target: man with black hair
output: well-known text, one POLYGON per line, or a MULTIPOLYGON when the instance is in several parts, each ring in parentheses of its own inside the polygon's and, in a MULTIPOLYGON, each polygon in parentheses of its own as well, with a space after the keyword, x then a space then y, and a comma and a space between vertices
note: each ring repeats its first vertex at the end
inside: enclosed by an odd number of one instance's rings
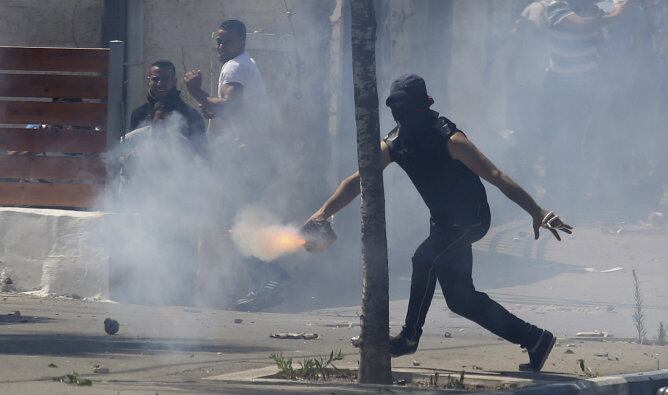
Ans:
MULTIPOLYGON (((477 323, 496 335, 527 349, 530 362, 519 367, 523 370, 540 371, 555 343, 555 336, 548 331, 530 324, 515 316, 485 294, 476 290, 472 280, 472 243, 482 238, 490 227, 490 210, 482 178, 499 188, 506 196, 531 215, 536 240, 541 227, 548 229, 560 241, 559 230, 570 234, 572 228, 551 211, 541 208, 524 189, 494 166, 451 121, 430 109, 434 99, 428 96, 424 80, 416 75, 403 75, 393 82, 386 104, 391 110, 397 125, 380 143, 383 169, 394 161, 406 172, 430 210, 430 235, 418 248, 413 257, 413 269, 407 317, 401 333, 390 340, 390 354, 395 357, 416 352, 437 280, 441 285, 447 304, 452 311, 477 323)), ((332 196, 311 217, 303 229, 323 226, 326 220, 350 203, 360 192, 359 171, 342 181, 332 196)))
POLYGON ((236 20, 224 20, 216 33, 216 44, 220 62, 223 63, 218 82, 218 97, 211 97, 202 88, 202 75, 200 70, 190 70, 185 76, 186 87, 191 96, 200 104, 202 112, 207 118, 218 118, 222 120, 221 129, 213 132, 221 132, 228 135, 236 145, 255 146, 264 143, 265 133, 271 113, 264 83, 257 65, 245 49, 246 37, 246 28, 243 22, 236 20))
POLYGON ((181 134, 190 141, 196 151, 201 153, 205 147, 206 131, 204 121, 198 111, 185 103, 180 96, 180 92, 176 87, 176 69, 172 62, 165 60, 159 60, 151 64, 148 77, 148 83, 147 102, 135 109, 131 114, 130 131, 149 125, 155 109, 159 105, 162 112, 170 113, 175 111, 185 118, 185 127, 180 130, 181 134))
MULTIPOLYGON (((189 94, 199 103, 204 116, 214 120, 209 131, 212 163, 228 193, 215 214, 219 223, 229 225, 234 214, 247 205, 264 205, 269 198, 267 190, 274 180, 278 171, 278 161, 269 128, 273 123, 273 115, 261 74, 255 62, 245 50, 246 28, 243 22, 231 19, 223 21, 216 33, 216 43, 219 59, 223 64, 220 74, 217 97, 212 97, 202 89, 202 74, 200 70, 190 70, 184 77, 189 94)), ((224 295, 238 300, 231 308, 246 311, 262 310, 282 302, 280 292, 289 277, 277 262, 267 263, 252 257, 245 257, 239 268, 239 272, 247 271, 249 285, 246 291, 235 291, 235 295, 224 295)), ((219 264, 216 249, 225 235, 213 235, 217 231, 213 230, 202 239, 200 278, 211 282, 209 273, 219 264)), ((212 287, 202 286, 205 290, 212 287)))

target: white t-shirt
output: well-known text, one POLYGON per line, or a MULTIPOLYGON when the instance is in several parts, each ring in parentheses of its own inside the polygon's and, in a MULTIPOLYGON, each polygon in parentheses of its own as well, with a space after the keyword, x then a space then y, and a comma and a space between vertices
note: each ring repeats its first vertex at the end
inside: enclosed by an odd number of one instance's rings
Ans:
POLYGON ((254 60, 245 51, 234 58, 225 62, 222 67, 219 79, 218 91, 220 96, 222 85, 227 84, 238 84, 243 86, 243 93, 238 112, 228 115, 223 115, 221 123, 222 133, 240 144, 251 145, 261 144, 263 142, 257 140, 265 138, 265 134, 272 118, 272 113, 262 76, 254 60))

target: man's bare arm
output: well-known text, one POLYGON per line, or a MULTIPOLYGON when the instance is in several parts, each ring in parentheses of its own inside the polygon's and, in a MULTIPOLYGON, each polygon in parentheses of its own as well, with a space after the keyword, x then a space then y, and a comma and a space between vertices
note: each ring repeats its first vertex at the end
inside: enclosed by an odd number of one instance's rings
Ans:
POLYGON ((235 106, 240 100, 243 94, 243 86, 237 83, 227 84, 222 84, 219 93, 219 97, 210 96, 201 88, 202 76, 200 70, 192 70, 187 72, 184 78, 187 90, 192 97, 199 103, 203 112, 216 115, 220 115, 226 107, 231 107, 231 110, 234 111, 235 106))
POLYGON ((559 26, 568 29, 572 29, 582 31, 590 31, 598 28, 617 19, 621 16, 625 14, 635 0, 627 0, 627 1, 616 6, 611 12, 599 17, 591 17, 581 16, 574 13, 566 17, 560 22, 559 26))
MULTIPOLYGON (((344 208, 358 196, 360 192, 360 185, 359 172, 357 171, 343 180, 331 196, 309 219, 309 221, 320 221, 325 220, 344 208)), ((381 160, 382 168, 385 169, 392 161, 390 157, 389 148, 385 142, 381 140, 381 160)))
MULTIPOLYGON (((460 161, 480 177, 497 187, 506 196, 527 212, 533 218, 534 233, 536 240, 539 235, 539 228, 544 225, 545 220, 549 215, 549 211, 541 208, 529 194, 510 177, 500 170, 487 158, 477 148, 463 133, 457 132, 450 139, 448 145, 448 150, 453 159, 460 161)), ((551 229, 556 238, 560 240, 558 233, 551 229)), ((570 233, 570 226, 567 225, 565 232, 570 233)))

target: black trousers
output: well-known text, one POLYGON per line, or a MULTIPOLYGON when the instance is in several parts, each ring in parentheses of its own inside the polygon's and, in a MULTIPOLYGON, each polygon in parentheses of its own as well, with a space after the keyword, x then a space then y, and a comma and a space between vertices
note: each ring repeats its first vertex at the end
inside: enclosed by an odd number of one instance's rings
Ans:
POLYGON ((489 218, 481 218, 479 222, 470 225, 441 228, 432 221, 429 237, 417 249, 412 259, 413 267, 409 303, 405 324, 402 330, 402 336, 411 340, 418 340, 422 333, 422 328, 434 294, 436 282, 440 283, 449 309, 455 313, 473 321, 501 338, 524 347, 534 347, 542 331, 512 314, 486 294, 475 289, 472 279, 472 243, 482 238, 489 230, 489 218))

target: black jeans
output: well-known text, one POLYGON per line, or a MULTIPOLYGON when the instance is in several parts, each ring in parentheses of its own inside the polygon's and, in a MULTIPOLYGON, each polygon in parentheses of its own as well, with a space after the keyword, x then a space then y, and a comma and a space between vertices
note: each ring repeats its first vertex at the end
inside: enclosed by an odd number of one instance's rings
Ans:
POLYGON ((516 317, 486 294, 475 289, 472 279, 472 243, 482 238, 488 232, 490 222, 488 218, 482 218, 479 222, 466 226, 450 227, 445 229, 441 228, 432 221, 429 237, 418 247, 412 259, 413 267, 410 298, 405 324, 402 330, 402 336, 411 340, 419 340, 428 310, 432 300, 437 280, 441 285, 447 304, 451 311, 473 321, 498 336, 524 347, 531 347, 537 342, 541 332, 538 328, 516 317))

